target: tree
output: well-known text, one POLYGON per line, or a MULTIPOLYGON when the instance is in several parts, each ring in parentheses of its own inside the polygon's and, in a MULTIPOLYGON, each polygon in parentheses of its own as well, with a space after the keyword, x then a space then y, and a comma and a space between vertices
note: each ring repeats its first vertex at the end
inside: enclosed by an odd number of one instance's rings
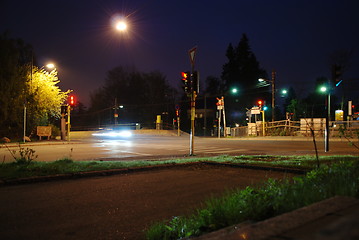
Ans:
POLYGON ((45 69, 34 66, 32 70, 32 74, 28 74, 27 78, 31 81, 27 81, 28 99, 29 119, 32 126, 41 125, 48 125, 51 119, 56 119, 60 117, 60 106, 64 103, 68 96, 71 91, 70 90, 63 92, 57 85, 59 82, 56 69, 52 70, 51 72, 47 72, 45 69))
POLYGON ((157 71, 146 73, 139 72, 134 68, 127 68, 120 66, 109 71, 104 85, 91 94, 91 104, 90 111, 97 114, 97 124, 113 124, 113 112, 115 107, 115 102, 119 105, 123 105, 124 106, 119 115, 120 120, 122 123, 141 122, 142 124, 147 123, 154 123, 157 114, 167 113, 171 110, 174 111, 174 106, 168 107, 174 103, 175 90, 169 86, 164 75, 157 71))
POLYGON ((60 106, 66 98, 68 92, 63 92, 55 85, 59 82, 57 78, 57 72, 48 73, 42 69, 33 66, 34 63, 33 50, 31 46, 20 39, 13 39, 9 38, 8 33, 0 34, 0 128, 1 135, 13 137, 14 136, 18 137, 22 136, 25 108, 27 109, 27 135, 37 125, 44 124, 48 124, 51 119, 59 117, 60 106))
POLYGON ((322 118, 326 116, 327 112, 326 108, 327 100, 327 93, 324 93, 320 91, 321 86, 328 86, 328 82, 327 78, 323 77, 321 77, 316 79, 316 81, 314 89, 307 97, 303 99, 302 104, 305 108, 304 112, 306 113, 301 115, 303 116, 301 117, 307 117, 316 118, 320 117, 322 118))
POLYGON ((0 37, 0 110, 0 127, 2 135, 12 136, 20 133, 18 131, 22 124, 23 108, 25 100, 24 96, 26 83, 25 72, 27 67, 25 63, 24 58, 29 47, 22 40, 16 39, 10 39, 6 33, 3 33, 0 37))
POLYGON ((284 102, 283 106, 284 112, 285 115, 286 113, 287 112, 291 113, 293 112, 289 111, 287 107, 292 103, 290 102, 294 99, 298 99, 297 98, 295 91, 293 87, 290 87, 287 92, 286 94, 283 94, 284 102))
POLYGON ((226 105, 227 115, 229 122, 233 122, 237 121, 241 118, 244 119, 245 117, 246 108, 251 108, 259 97, 265 100, 270 99, 270 94, 262 89, 257 89, 258 78, 268 78, 265 70, 261 69, 257 60, 254 54, 251 50, 247 36, 243 34, 241 39, 236 48, 233 48, 232 44, 229 44, 226 53, 226 57, 228 58, 228 62, 223 65, 222 78, 224 82, 226 99, 226 105), (233 88, 236 88, 238 93, 234 94, 230 93, 233 88))
POLYGON ((223 87, 224 87, 222 82, 219 78, 212 76, 208 76, 205 81, 206 85, 205 94, 209 95, 210 96, 220 96, 222 93, 223 95, 223 87))

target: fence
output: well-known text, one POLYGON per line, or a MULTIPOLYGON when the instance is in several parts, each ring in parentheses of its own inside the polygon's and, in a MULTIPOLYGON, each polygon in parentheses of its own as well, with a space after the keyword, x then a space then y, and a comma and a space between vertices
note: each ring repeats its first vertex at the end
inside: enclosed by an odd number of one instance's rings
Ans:
MULTIPOLYGON (((311 136, 311 128, 313 131, 315 136, 324 136, 325 128, 325 118, 309 118, 305 119, 301 119, 301 121, 296 121, 286 120, 270 122, 266 122, 264 131, 266 136, 311 136)), ((359 121, 345 122, 347 121, 333 121, 329 122, 330 130, 330 137, 338 137, 344 134, 348 137, 354 137, 359 138, 359 121)), ((258 122, 256 123, 248 123, 248 126, 239 127, 231 128, 231 137, 250 136, 263 136, 263 122, 258 122)))

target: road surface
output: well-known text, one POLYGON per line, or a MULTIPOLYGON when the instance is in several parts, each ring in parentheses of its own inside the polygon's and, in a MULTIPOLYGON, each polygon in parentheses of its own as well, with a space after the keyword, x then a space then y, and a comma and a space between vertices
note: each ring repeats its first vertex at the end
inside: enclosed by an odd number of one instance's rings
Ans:
MULTIPOLYGON (((126 160, 170 158, 189 156, 189 136, 183 136, 180 137, 172 136, 134 135, 132 138, 124 139, 120 139, 85 137, 73 138, 71 142, 51 141, 43 141, 39 143, 26 143, 23 147, 28 147, 35 150, 38 157, 35 161, 52 161, 68 157, 74 160, 126 160)), ((194 154, 198 156, 229 155, 241 155, 245 154, 252 155, 315 155, 313 142, 311 138, 277 137, 253 138, 228 138, 224 139, 195 137, 194 154)), ((330 151, 325 154, 323 139, 318 139, 317 143, 319 155, 357 154, 358 150, 352 146, 345 140, 330 141, 330 151)), ((0 149, 0 158, 6 162, 13 160, 9 151, 2 145, 0 149)), ((16 144, 12 144, 10 150, 17 150, 16 144)))

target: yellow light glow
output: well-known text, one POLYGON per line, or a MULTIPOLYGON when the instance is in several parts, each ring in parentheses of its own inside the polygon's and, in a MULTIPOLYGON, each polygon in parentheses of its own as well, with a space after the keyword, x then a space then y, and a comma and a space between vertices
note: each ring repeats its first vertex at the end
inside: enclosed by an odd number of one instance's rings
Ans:
POLYGON ((55 65, 52 63, 50 63, 45 66, 51 69, 55 68, 55 65))
POLYGON ((116 24, 116 29, 120 31, 125 31, 127 28, 127 24, 125 22, 121 21, 116 24))

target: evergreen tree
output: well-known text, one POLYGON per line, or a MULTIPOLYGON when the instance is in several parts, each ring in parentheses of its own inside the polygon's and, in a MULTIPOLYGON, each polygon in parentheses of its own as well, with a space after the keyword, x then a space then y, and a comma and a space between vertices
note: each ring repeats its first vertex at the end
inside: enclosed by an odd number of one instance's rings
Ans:
POLYGON ((212 76, 208 76, 205 81, 206 87, 205 91, 204 91, 208 96, 212 96, 212 97, 216 96, 219 97, 222 93, 223 95, 223 87, 224 87, 220 79, 216 77, 212 76))
POLYGON ((228 62, 223 65, 222 78, 224 85, 226 100, 225 99, 226 106, 227 118, 229 123, 239 122, 241 120, 245 119, 246 108, 251 108, 259 98, 266 100, 270 100, 270 94, 267 89, 257 88, 258 78, 268 78, 265 70, 261 69, 257 60, 254 54, 251 50, 247 36, 243 34, 241 39, 236 48, 233 48, 232 44, 229 44, 226 53, 226 57, 228 58, 228 62), (237 90, 237 93, 232 93, 233 88, 237 90))

